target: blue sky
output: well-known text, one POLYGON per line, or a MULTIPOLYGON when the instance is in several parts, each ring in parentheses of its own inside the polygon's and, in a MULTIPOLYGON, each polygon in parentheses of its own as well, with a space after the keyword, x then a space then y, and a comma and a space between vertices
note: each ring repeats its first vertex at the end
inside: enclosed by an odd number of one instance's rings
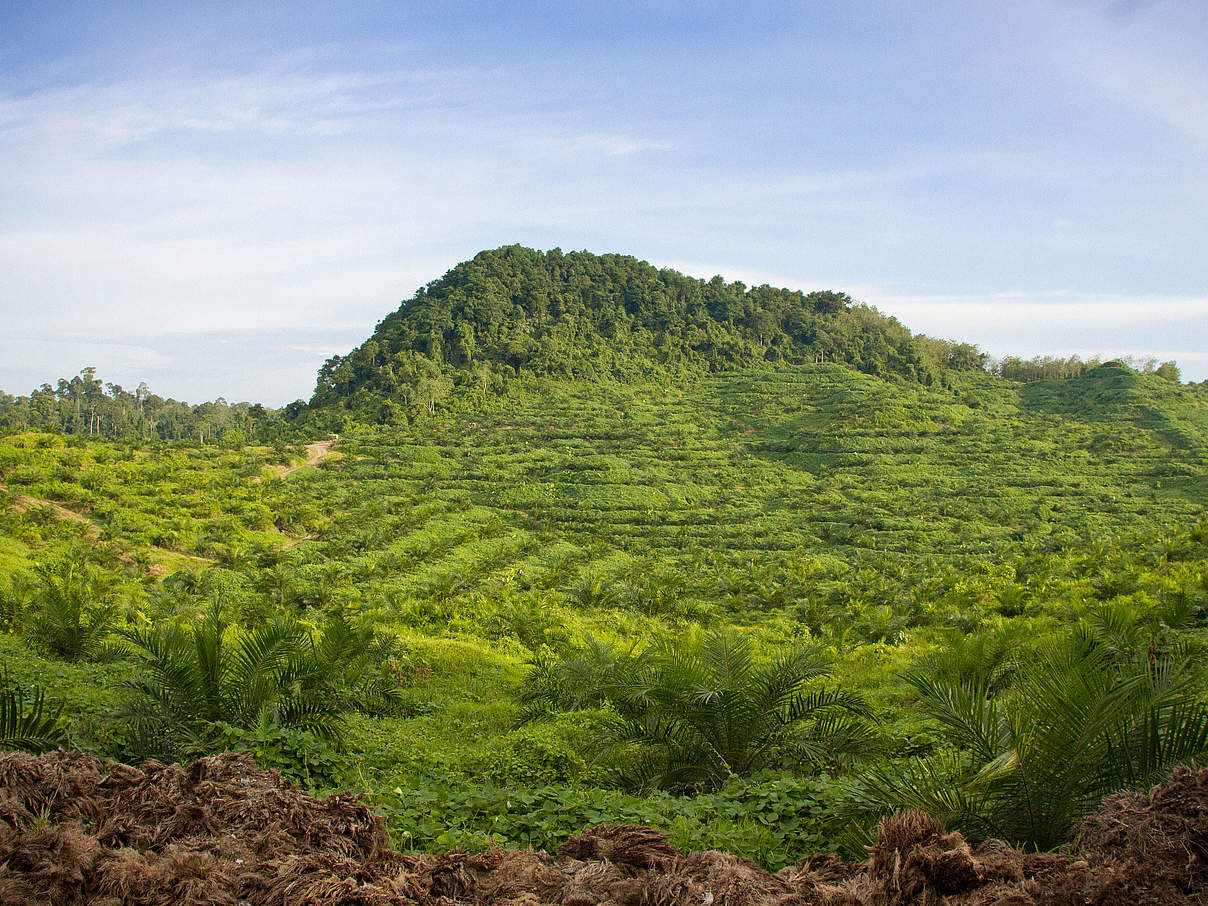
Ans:
POLYGON ((7 3, 0 10, 0 389, 18 393, 91 364, 108 380, 193 400, 222 396, 277 404, 309 395, 321 360, 359 342, 402 298, 478 250, 507 243, 627 253, 695 274, 804 288, 840 288, 927 333, 977 343, 994 354, 1128 354, 1178 360, 1186 380, 1208 378, 1208 3, 1087 0, 729 3, 350 3, 7 3))

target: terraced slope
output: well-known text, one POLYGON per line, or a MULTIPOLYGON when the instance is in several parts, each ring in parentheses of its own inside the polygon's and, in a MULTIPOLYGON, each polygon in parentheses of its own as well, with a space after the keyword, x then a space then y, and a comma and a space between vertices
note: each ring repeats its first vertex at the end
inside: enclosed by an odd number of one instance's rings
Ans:
MULTIPOLYGON (((825 777, 772 778, 718 794, 734 820, 718 823, 714 807, 675 797, 649 799, 597 788, 595 717, 571 713, 519 727, 513 693, 532 660, 572 652, 588 633, 620 646, 737 623, 766 651, 813 636, 835 656, 838 682, 865 695, 879 715, 877 757, 911 757, 937 737, 922 722, 898 674, 960 633, 1050 638, 1110 608, 1140 620, 1185 604, 1202 631, 1206 527, 1195 523, 1208 497, 1208 402, 1201 391, 1110 366, 1074 380, 1020 386, 979 372, 934 385, 878 378, 837 365, 808 363, 630 383, 514 377, 498 392, 464 394, 410 424, 342 429, 337 455, 269 481, 304 452, 290 450, 146 447, 33 434, 0 441, 0 617, 11 628, 40 565, 84 561, 94 591, 119 594, 125 619, 187 623, 217 595, 246 627, 282 611, 317 621, 335 609, 399 639, 397 674, 407 701, 400 714, 351 718, 346 751, 337 756, 313 742, 252 738, 262 756, 314 785, 350 783, 371 791, 392 825, 420 846, 482 845, 487 836, 546 846, 566 822, 674 815, 680 836, 695 846, 736 848, 781 866, 847 826, 832 806, 846 794, 825 777), (53 501, 88 520, 65 520, 51 507, 13 506, 21 497, 53 501), (774 827, 747 819, 769 809, 780 815, 774 827), (421 789, 424 798, 393 798, 395 789, 421 789)), ((35 652, 33 640, 5 633, 0 658, 17 681, 46 683, 78 737, 98 752, 123 754, 124 727, 108 720, 132 664, 67 665, 35 652)))
MULTIPOLYGON (((326 579, 292 576, 290 595, 313 596, 313 585, 351 583, 395 608, 424 598, 447 602, 520 587, 583 604, 625 604, 654 614, 718 604, 737 612, 780 606, 796 595, 789 586, 863 567, 899 572, 922 564, 1003 561, 1076 535, 1103 538, 1146 531, 1189 517, 1208 499, 1208 411, 1202 398, 1154 377, 1107 369, 1099 378, 1021 386, 983 375, 969 375, 953 389, 882 380, 834 364, 713 374, 670 386, 529 379, 515 382, 507 394, 471 401, 407 428, 360 429, 340 443, 343 457, 271 482, 255 482, 266 453, 182 452, 153 456, 104 444, 78 449, 15 440, 7 453, 10 494, 55 500, 87 515, 102 537, 157 549, 171 570, 173 552, 265 572, 293 562, 313 573, 326 561, 326 579)), ((16 507, 5 518, 46 520, 16 507)))
POLYGON ((780 563, 788 553, 858 562, 868 556, 891 561, 982 556, 1044 542, 1064 532, 1103 534, 1144 529, 1192 514, 1208 496, 1208 478, 1201 467, 1205 410, 1192 408, 1186 422, 1191 448, 1172 447, 1165 426, 1053 411, 1034 404, 1035 393, 988 377, 971 379, 955 392, 882 381, 836 366, 804 366, 794 369, 710 376, 677 388, 557 383, 513 395, 491 409, 466 410, 414 428, 361 433, 347 442, 348 461, 314 479, 313 495, 348 512, 340 536, 367 525, 354 566, 385 577, 404 594, 465 594, 501 577, 566 593, 588 589, 594 576, 684 568, 708 571, 714 561, 780 563))

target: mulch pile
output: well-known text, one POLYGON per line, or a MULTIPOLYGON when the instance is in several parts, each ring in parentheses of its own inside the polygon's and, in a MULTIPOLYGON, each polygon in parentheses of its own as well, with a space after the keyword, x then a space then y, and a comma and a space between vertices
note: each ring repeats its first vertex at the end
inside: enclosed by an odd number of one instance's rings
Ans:
POLYGON ((200 760, 187 767, 151 763, 139 769, 64 751, 34 757, 23 753, 0 753, 0 904, 273 906, 420 904, 424 906, 597 906, 924 906, 1191 904, 1208 902, 1208 770, 1183 769, 1148 794, 1117 793, 1083 824, 1079 853, 1025 855, 994 840, 975 848, 922 812, 904 812, 885 820, 867 861, 848 865, 831 856, 814 856, 773 875, 749 860, 718 852, 682 853, 658 830, 633 825, 599 826, 569 839, 554 857, 543 852, 493 849, 477 854, 412 855, 391 851, 382 821, 350 794, 316 799, 289 786, 276 773, 259 770, 247 756, 225 755, 200 760))

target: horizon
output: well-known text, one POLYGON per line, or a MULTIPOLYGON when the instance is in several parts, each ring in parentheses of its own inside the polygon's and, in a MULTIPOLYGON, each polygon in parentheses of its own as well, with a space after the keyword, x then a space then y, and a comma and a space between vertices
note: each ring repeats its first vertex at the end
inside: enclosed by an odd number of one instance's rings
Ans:
MULTIPOLYGON (((241 333, 226 331, 207 331, 192 335, 195 346, 189 350, 186 362, 196 363, 195 367, 204 368, 202 363, 212 360, 216 353, 220 355, 224 346, 249 342, 248 337, 258 337, 257 346, 261 353, 258 363, 262 365, 266 358, 289 361, 291 353, 313 353, 323 347, 308 345, 306 341, 330 335, 267 329, 249 329, 241 333), (267 341, 280 340, 275 346, 267 341)), ((146 382, 151 392, 165 399, 173 399, 181 403, 196 404, 222 399, 230 405, 259 403, 278 409, 297 401, 308 402, 313 394, 313 385, 310 392, 290 399, 275 400, 231 395, 221 391, 214 378, 198 372, 193 378, 197 382, 219 388, 217 392, 193 398, 162 391, 159 385, 138 374, 112 377, 103 368, 86 364, 46 378, 27 390, 13 390, 0 386, 0 391, 23 396, 45 384, 53 386, 59 378, 70 379, 89 367, 94 367, 98 378, 107 384, 115 384, 129 390, 141 382, 146 382)), ((1074 352, 1061 358, 1078 357, 1085 361, 1098 360, 1105 362, 1119 360, 1138 371, 1147 361, 1156 366, 1161 361, 1153 356, 1140 356, 1123 352, 1113 355, 1091 352, 1085 354, 1074 352)), ((820 288, 783 286, 754 278, 747 280, 724 274, 708 275, 686 274, 705 282, 719 275, 729 283, 737 281, 745 283, 748 289, 767 284, 777 289, 807 292, 820 288)), ((343 355, 355 349, 369 338, 376 326, 376 321, 375 326, 350 339, 346 348, 332 355, 343 355)), ((164 363, 156 367, 170 383, 179 362, 164 357, 164 363)), ((990 355, 986 370, 992 370, 1002 359, 1013 357, 1013 352, 1002 355, 990 355)), ((957 337, 941 337, 936 334, 926 334, 907 325, 916 335, 925 335, 957 343, 966 342, 957 337)), ((626 254, 618 252, 591 252, 587 250, 575 250, 597 255, 626 254)), ((401 301, 393 311, 413 298, 414 294, 401 301)), ((667 268, 639 258, 647 264, 663 269, 667 268)), ((859 299, 853 299, 853 304, 860 305, 868 304, 859 299)), ((1184 375, 1182 383, 1195 383, 1184 375)), ((938 304, 941 311, 946 300, 939 300, 938 304)), ((1019 358, 1036 358, 1044 356, 1040 355, 1019 358)), ((541 249, 544 254, 552 249, 541 249)), ((892 317, 892 312, 881 312, 892 317)))
POLYGON ((89 364, 114 383, 146 382, 165 397, 283 403, 310 396, 322 361, 357 346, 402 299, 478 251, 506 244, 615 251, 698 277, 847 292, 920 333, 975 344, 993 356, 1134 357, 1177 362, 1184 381, 1208 380, 1208 103, 1208 8, 1188 0, 1030 0, 1007 7, 946 1, 903 8, 837 1, 761 5, 525 3, 506 10, 480 3, 246 5, 55 2, 0 11, 0 306, 0 388, 19 395, 89 364))

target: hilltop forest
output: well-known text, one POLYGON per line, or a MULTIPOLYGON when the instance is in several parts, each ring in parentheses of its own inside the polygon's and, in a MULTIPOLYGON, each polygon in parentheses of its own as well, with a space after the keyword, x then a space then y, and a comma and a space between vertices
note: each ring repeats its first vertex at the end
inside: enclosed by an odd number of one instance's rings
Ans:
POLYGON ((0 396, 0 746, 36 750, 67 746, 135 764, 241 750, 313 792, 353 788, 384 818, 395 848, 428 852, 500 845, 553 849, 584 828, 604 822, 653 825, 685 849, 725 849, 777 869, 821 850, 861 857, 885 814, 918 807, 969 838, 1044 850, 1062 845, 1111 792, 1147 788, 1208 751, 1208 385, 1183 384, 1173 363, 1008 359, 994 364, 974 346, 922 336, 838 291, 803 292, 688 277, 629 257, 509 247, 483 252, 424 287, 384 318, 364 344, 322 366, 312 399, 279 409, 220 401, 194 406, 101 383, 91 369, 22 397, 0 396))

